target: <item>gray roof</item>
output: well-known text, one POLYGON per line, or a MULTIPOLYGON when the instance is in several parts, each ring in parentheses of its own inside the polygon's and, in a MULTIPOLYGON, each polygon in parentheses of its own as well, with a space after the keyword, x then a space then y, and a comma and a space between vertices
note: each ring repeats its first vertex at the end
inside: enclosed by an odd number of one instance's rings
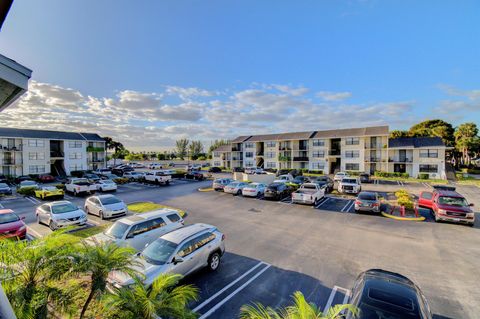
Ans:
POLYGON ((389 148, 412 148, 433 147, 445 147, 443 140, 439 137, 407 137, 405 138, 401 138, 389 139, 389 148))
POLYGON ((243 142, 252 136, 240 136, 232 140, 232 143, 239 143, 243 142))
POLYGON ((103 142, 105 140, 98 135, 99 134, 93 133, 78 133, 74 132, 52 131, 40 130, 26 129, 10 128, 0 127, 0 137, 9 138, 35 138, 63 140, 75 140, 98 141, 103 142))
POLYGON ((339 138, 343 137, 366 136, 372 136, 389 135, 389 126, 377 126, 375 127, 353 128, 332 130, 316 131, 313 138, 339 138))
POLYGON ((213 150, 215 152, 230 152, 231 150, 231 144, 226 144, 228 145, 222 145, 213 150))
POLYGON ((252 142, 262 141, 275 140, 296 140, 309 139, 316 132, 312 131, 307 131, 309 132, 298 132, 286 133, 274 134, 260 135, 256 135, 252 136, 245 141, 252 142))

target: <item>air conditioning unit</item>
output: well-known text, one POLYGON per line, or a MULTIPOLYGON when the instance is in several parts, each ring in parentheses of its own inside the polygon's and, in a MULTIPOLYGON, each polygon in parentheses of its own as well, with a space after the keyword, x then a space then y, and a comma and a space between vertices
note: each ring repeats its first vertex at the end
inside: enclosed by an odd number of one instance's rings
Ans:
POLYGON ((434 178, 434 179, 438 178, 438 174, 436 173, 431 173, 430 176, 430 178, 434 178))

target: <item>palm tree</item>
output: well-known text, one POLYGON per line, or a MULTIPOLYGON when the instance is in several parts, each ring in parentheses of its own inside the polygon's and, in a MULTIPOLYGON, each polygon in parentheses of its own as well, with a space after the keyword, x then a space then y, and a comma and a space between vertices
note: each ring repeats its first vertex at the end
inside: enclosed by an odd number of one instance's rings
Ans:
POLYGON ((282 309, 276 310, 270 307, 266 307, 260 304, 256 304, 253 306, 247 305, 242 307, 240 317, 242 319, 340 319, 345 317, 342 313, 347 310, 356 315, 358 311, 353 305, 346 304, 344 305, 337 305, 330 308, 326 314, 323 314, 315 304, 306 302, 304 295, 301 292, 297 291, 293 294, 294 303, 295 304, 282 309))
POLYGON ((113 243, 102 244, 97 242, 92 243, 90 242, 82 241, 82 245, 76 257, 77 263, 75 269, 77 272, 90 274, 90 287, 88 296, 82 308, 80 315, 80 319, 84 317, 87 310, 93 298, 97 295, 103 294, 105 292, 108 274, 112 271, 119 271, 124 272, 132 276, 137 275, 133 267, 137 264, 132 257, 136 250, 130 248, 120 247, 113 243))
POLYGON ((135 283, 131 286, 117 289, 115 293, 107 295, 103 301, 104 305, 111 313, 112 318, 133 319, 151 319, 160 317, 165 318, 181 318, 183 319, 196 318, 196 314, 187 307, 188 303, 197 299, 198 293, 198 289, 191 285, 177 285, 182 276, 177 274, 161 274, 153 283, 150 287, 145 287, 143 283, 137 278, 135 283))

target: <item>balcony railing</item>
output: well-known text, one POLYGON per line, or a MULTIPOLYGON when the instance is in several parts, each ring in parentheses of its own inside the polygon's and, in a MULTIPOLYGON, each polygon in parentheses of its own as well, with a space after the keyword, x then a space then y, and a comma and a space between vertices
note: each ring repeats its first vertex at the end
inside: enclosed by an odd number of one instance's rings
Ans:
POLYGON ((14 165, 14 160, 12 159, 3 159, 2 162, 3 165, 14 165))
POLYGON ((59 157, 64 157, 64 153, 59 151, 51 151, 50 153, 50 157, 52 158, 59 157))
POLYGON ((260 152, 256 152, 256 156, 264 156, 264 152, 262 151, 260 152))
POLYGON ((290 151, 293 149, 290 147, 282 147, 282 145, 279 149, 279 150, 284 151, 290 151))
POLYGON ((341 155, 341 154, 340 150, 332 149, 334 150, 329 150, 328 154, 334 156, 341 155))
POLYGON ((384 144, 365 144, 365 149, 377 149, 386 148, 386 145, 384 144))
POLYGON ((381 158, 379 157, 369 157, 371 158, 367 158, 366 161, 375 162, 381 162, 381 158))
POLYGON ((401 158, 403 159, 397 158, 389 158, 389 162, 406 163, 412 163, 413 161, 412 159, 406 158, 401 158))
POLYGON ((89 161, 92 162, 96 163, 100 162, 104 162, 106 160, 103 158, 93 158, 89 161))
POLYGON ((232 157, 232 160, 242 161, 244 159, 241 157, 234 157, 236 156, 232 157))
POLYGON ((307 162, 309 161, 309 157, 301 156, 297 157, 293 157, 293 161, 307 162))
POLYGON ((0 151, 5 151, 9 152, 16 151, 22 151, 22 146, 18 145, 19 146, 10 146, 12 147, 4 146, 0 145, 0 151))
POLYGON ((232 152, 238 152, 242 151, 242 149, 238 147, 232 147, 232 152))
POLYGON ((106 150, 102 147, 98 147, 88 146, 86 149, 87 152, 103 152, 106 150))
POLYGON ((279 155, 278 160, 283 162, 287 162, 291 161, 291 157, 285 156, 280 156, 279 155))

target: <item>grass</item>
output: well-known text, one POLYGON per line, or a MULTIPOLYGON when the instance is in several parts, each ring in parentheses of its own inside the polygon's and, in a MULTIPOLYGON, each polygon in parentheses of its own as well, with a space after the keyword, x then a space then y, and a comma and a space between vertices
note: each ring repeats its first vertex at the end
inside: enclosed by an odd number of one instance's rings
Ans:
POLYGON ((447 180, 439 179, 422 179, 412 178, 392 177, 376 177, 375 175, 374 179, 390 181, 399 181, 408 182, 427 183, 442 184, 446 184, 448 183, 447 180))
POLYGON ((105 224, 105 225, 89 227, 89 228, 82 229, 77 231, 73 231, 69 233, 70 235, 81 238, 86 238, 97 234, 102 232, 109 226, 111 226, 109 224, 105 224))
POLYGON ((326 174, 312 173, 303 173, 303 176, 309 176, 314 177, 323 176, 326 174))
POLYGON ((480 180, 478 179, 465 179, 463 180, 458 180, 457 183, 461 185, 474 185, 478 187, 480 187, 480 180))
POLYGON ((142 213, 160 209, 165 208, 173 209, 178 211, 181 217, 184 217, 186 214, 186 212, 178 208, 173 207, 156 203, 150 202, 137 202, 135 203, 129 204, 128 207, 129 211, 130 211, 134 213, 142 213))

